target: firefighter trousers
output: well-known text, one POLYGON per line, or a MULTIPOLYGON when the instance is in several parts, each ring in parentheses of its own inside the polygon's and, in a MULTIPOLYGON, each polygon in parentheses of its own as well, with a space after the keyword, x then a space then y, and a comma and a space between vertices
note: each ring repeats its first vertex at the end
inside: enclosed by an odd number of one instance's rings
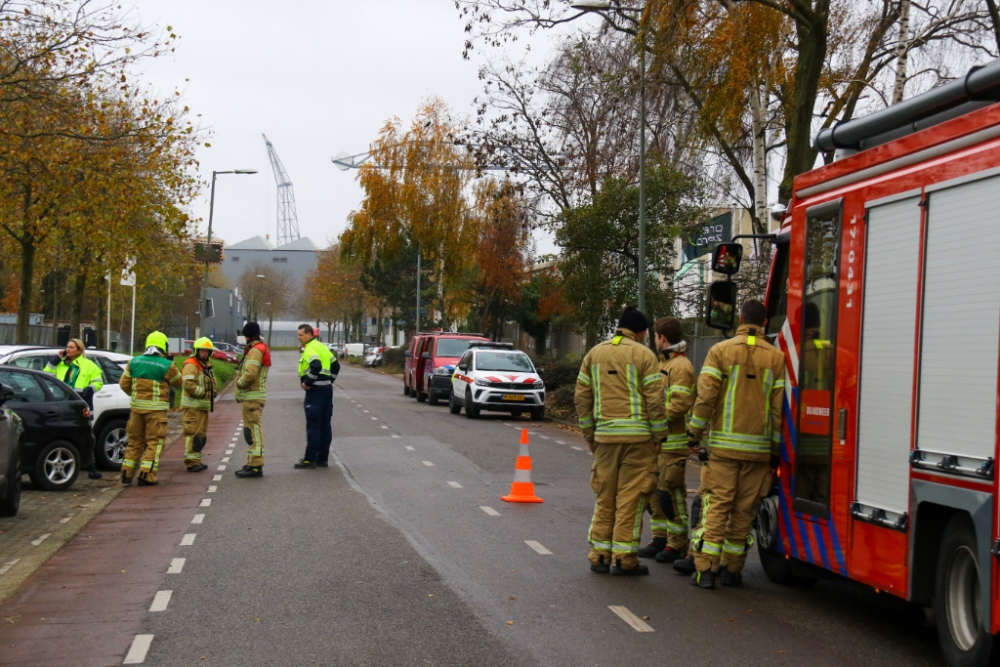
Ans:
POLYGON ((135 477, 137 468, 140 476, 150 482, 155 482, 160 457, 167 434, 168 419, 166 410, 139 413, 133 410, 130 415, 127 427, 128 441, 121 470, 124 477, 130 480, 135 477))
POLYGON ((721 566, 726 566, 730 572, 737 573, 743 569, 746 555, 753 543, 751 531, 754 518, 760 502, 768 494, 771 483, 771 472, 768 462, 738 460, 713 457, 703 466, 702 483, 702 519, 692 538, 692 551, 696 567, 700 571, 712 570, 717 572, 721 566))
POLYGON ((591 564, 618 562, 619 567, 628 570, 638 565, 638 551, 646 499, 656 486, 657 472, 656 459, 657 445, 651 440, 632 443, 594 443, 591 485, 597 496, 589 537, 591 547, 589 557, 591 564))
POLYGON ((263 454, 264 448, 262 422, 262 414, 265 402, 256 400, 244 400, 242 404, 242 413, 244 438, 248 445, 247 460, 247 465, 253 467, 264 466, 263 454))
POLYGON ((659 473, 658 487, 650 496, 650 504, 652 513, 651 526, 653 537, 667 538, 667 545, 673 550, 685 554, 688 547, 688 527, 687 492, 685 476, 688 450, 686 449, 662 451, 658 454, 657 462, 659 473), (661 495, 669 495, 671 503, 671 511, 667 512, 660 506, 661 495))
POLYGON ((190 468, 202 463, 201 451, 205 445, 209 415, 209 411, 192 408, 184 408, 182 418, 185 452, 184 462, 186 467, 190 468))

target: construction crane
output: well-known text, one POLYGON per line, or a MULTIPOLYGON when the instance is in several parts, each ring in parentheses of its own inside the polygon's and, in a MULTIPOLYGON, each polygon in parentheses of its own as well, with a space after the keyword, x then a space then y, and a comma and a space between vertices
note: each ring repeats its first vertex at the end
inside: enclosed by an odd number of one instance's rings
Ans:
POLYGON ((300 238, 294 193, 292 183, 279 158, 271 142, 267 139, 266 135, 262 135, 264 139, 277 186, 277 245, 281 246, 296 240, 300 238))

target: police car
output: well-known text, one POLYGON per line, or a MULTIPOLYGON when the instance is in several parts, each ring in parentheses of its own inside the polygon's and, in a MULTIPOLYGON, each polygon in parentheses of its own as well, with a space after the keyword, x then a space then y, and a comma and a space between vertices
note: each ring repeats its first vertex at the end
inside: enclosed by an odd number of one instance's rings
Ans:
POLYGON ((477 343, 473 342, 459 361, 452 376, 449 406, 451 414, 459 414, 464 406, 467 418, 476 419, 483 410, 509 413, 516 417, 528 412, 532 419, 539 420, 544 416, 545 391, 544 384, 528 356, 508 343, 477 343))

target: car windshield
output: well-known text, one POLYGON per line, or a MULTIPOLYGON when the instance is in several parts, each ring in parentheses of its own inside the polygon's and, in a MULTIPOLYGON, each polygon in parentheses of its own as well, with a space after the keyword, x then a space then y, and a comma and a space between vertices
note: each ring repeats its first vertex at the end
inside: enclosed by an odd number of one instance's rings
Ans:
POLYGON ((522 352, 494 352, 480 351, 476 357, 476 370, 487 371, 505 371, 510 372, 533 373, 534 368, 528 356, 522 352))
POLYGON ((474 340, 465 339, 441 338, 437 342, 435 355, 439 357, 461 357, 474 340))

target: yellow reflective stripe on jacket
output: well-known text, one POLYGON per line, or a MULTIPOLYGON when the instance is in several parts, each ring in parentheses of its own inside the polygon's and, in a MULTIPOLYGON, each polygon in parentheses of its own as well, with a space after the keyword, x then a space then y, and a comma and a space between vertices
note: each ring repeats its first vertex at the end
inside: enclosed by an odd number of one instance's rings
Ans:
POLYGON ((593 398, 594 408, 593 413, 594 419, 599 421, 601 418, 601 398, 600 375, 600 363, 593 365, 591 369, 591 377, 593 382, 594 400, 593 398))
POLYGON ((679 433, 677 434, 670 434, 661 444, 661 451, 687 449, 688 436, 684 433, 679 433))
POLYGON ((140 409, 153 411, 168 410, 170 406, 168 401, 138 399, 134 397, 130 400, 130 407, 136 409, 140 409))

